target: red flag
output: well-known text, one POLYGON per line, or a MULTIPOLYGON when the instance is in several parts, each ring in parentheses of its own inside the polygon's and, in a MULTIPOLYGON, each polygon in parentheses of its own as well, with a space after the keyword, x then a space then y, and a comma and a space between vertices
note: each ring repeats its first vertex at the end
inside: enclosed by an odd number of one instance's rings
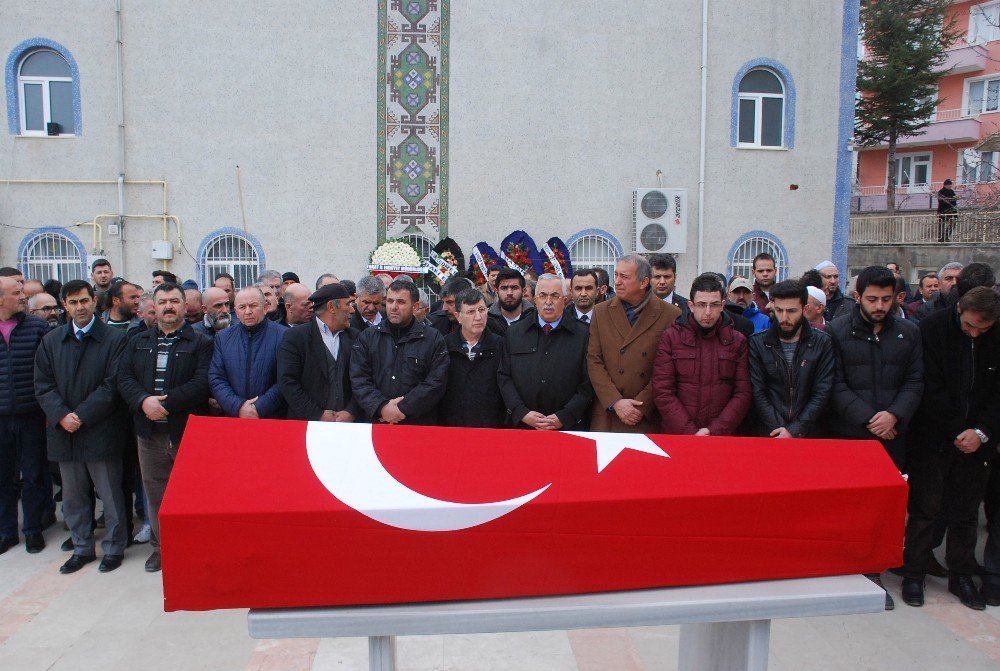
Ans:
POLYGON ((160 513, 166 610, 319 606, 529 596, 873 572, 900 564, 907 487, 878 442, 753 439, 294 422, 191 417, 160 513))

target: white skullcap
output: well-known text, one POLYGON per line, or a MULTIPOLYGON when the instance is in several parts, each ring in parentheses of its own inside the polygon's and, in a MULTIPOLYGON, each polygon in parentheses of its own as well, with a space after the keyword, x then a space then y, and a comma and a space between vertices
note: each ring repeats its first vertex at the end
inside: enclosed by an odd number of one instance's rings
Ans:
POLYGON ((809 296, 813 298, 825 307, 827 302, 825 293, 824 291, 813 286, 807 286, 806 288, 809 296))
POLYGON ((815 271, 821 271, 825 268, 832 267, 836 268, 835 264, 828 260, 824 260, 815 266, 815 271))

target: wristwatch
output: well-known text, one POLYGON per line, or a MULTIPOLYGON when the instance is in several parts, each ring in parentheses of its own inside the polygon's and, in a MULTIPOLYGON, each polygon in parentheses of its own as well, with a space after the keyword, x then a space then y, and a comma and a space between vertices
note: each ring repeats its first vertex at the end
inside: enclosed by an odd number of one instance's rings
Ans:
POLYGON ((979 438, 982 444, 986 444, 988 442, 989 438, 984 432, 977 428, 974 428, 973 430, 979 438))

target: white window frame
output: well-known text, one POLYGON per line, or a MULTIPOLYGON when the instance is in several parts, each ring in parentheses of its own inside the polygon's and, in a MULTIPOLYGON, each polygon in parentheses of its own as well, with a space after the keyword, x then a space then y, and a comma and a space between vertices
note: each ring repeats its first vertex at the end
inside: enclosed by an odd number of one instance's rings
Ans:
POLYGON ((736 249, 729 260, 731 277, 742 277, 752 282, 754 278, 753 271, 753 260, 758 254, 766 252, 775 258, 776 277, 779 281, 784 279, 787 273, 788 260, 784 255, 781 247, 776 241, 764 236, 756 235, 742 242, 736 249))
MULTIPOLYGON (((786 105, 786 99, 787 93, 785 83, 780 74, 767 67, 757 67, 748 71, 743 78, 755 71, 760 70, 768 72, 777 79, 782 90, 782 94, 738 92, 737 115, 737 147, 770 150, 776 150, 785 149, 786 105), (761 145, 763 118, 763 98, 777 99, 781 101, 781 127, 780 131, 781 143, 777 145, 761 145), (750 143, 739 141, 740 107, 739 101, 754 101, 755 126, 754 133, 754 141, 750 143)), ((742 84, 742 78, 740 83, 737 88, 742 84)))
POLYGON ((966 41, 971 45, 983 45, 992 41, 1000 40, 1000 2, 987 2, 971 6, 969 10, 969 26, 966 41), (976 13, 981 14, 987 24, 984 35, 980 35, 976 22, 976 13), (992 11, 992 16, 988 13, 992 11))
MULTIPOLYGON (((896 171, 896 189, 910 189, 922 187, 928 188, 932 184, 933 178, 932 172, 933 168, 933 151, 922 151, 918 152, 897 153, 894 159, 900 162, 900 166, 896 171), (926 182, 913 182, 905 185, 901 184, 902 169, 902 159, 907 158, 911 158, 911 174, 916 172, 915 167, 918 163, 913 159, 918 156, 928 156, 927 160, 919 163, 926 163, 927 167, 927 178, 926 182)), ((887 166, 886 183, 888 186, 888 168, 887 166)))
POLYGON ((211 286, 216 275, 224 272, 234 277, 237 290, 254 284, 256 278, 263 269, 261 261, 261 252, 249 238, 230 232, 215 234, 204 248, 201 259, 203 279, 203 287, 211 286), (244 243, 253 253, 253 258, 232 256, 212 259, 211 253, 216 246, 227 238, 244 243), (241 277, 249 278, 248 282, 239 282, 241 277), (248 273, 242 269, 249 269, 248 273))
POLYGON ((957 155, 956 182, 960 184, 989 184, 997 181, 997 175, 998 161, 1000 161, 1000 152, 982 152, 982 161, 976 169, 976 179, 972 181, 965 181, 965 172, 966 168, 964 158, 964 149, 958 149, 957 155), (988 180, 980 180, 982 168, 986 164, 991 165, 991 178, 988 180))
POLYGON ((617 248, 613 241, 606 236, 594 233, 588 233, 572 242, 569 248, 571 260, 574 268, 600 268, 606 270, 613 277, 615 266, 619 257, 617 248))
POLYGON ((26 279, 37 279, 44 282, 50 279, 55 279, 63 283, 76 279, 88 279, 85 274, 85 261, 83 252, 69 236, 52 230, 47 230, 35 234, 19 253, 18 264, 26 279), (52 256, 46 253, 34 254, 39 251, 45 252, 43 248, 46 242, 54 243, 62 253, 52 256))
MULTIPOLYGON (((17 91, 19 106, 20 134, 24 136, 43 137, 54 137, 48 135, 46 128, 48 123, 52 121, 51 111, 50 88, 50 82, 67 82, 72 84, 73 77, 25 76, 21 74, 21 69, 28 58, 42 51, 47 51, 56 55, 65 62, 66 58, 53 49, 33 49, 23 56, 17 66, 17 73, 18 87, 17 91), (39 130, 29 130, 26 126, 26 106, 25 85, 42 85, 43 128, 39 130)), ((58 137, 74 137, 73 129, 62 129, 58 137)))
POLYGON ((986 109, 989 82, 994 81, 1000 81, 1000 77, 996 73, 986 76, 967 78, 963 84, 963 97, 961 114, 965 117, 976 117, 982 114, 990 114, 1000 112, 1000 95, 998 95, 998 108, 990 110, 986 109), (970 90, 972 85, 979 82, 983 83, 983 93, 982 104, 980 108, 976 110, 970 110, 971 99, 970 90))

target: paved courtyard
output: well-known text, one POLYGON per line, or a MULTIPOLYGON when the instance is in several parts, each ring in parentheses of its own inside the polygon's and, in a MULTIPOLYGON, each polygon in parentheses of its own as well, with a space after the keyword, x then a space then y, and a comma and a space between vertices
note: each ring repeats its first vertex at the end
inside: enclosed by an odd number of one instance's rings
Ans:
MULTIPOLYGON (((163 613, 160 575, 144 573, 143 564, 149 553, 148 545, 130 548, 121 569, 101 575, 95 562, 69 577, 57 573, 67 555, 57 547, 69 535, 57 524, 44 533, 48 546, 40 555, 27 555, 22 545, 0 556, 0 669, 5 671, 170 670, 216 670, 367 669, 366 639, 260 641, 249 638, 245 610, 163 613)), ((947 593, 945 580, 929 577, 925 608, 909 608, 899 601, 897 610, 882 614, 775 621, 772 628, 771 670, 813 669, 855 671, 862 669, 953 670, 1000 669, 1000 607, 974 613, 947 593)), ((661 627, 481 635, 405 637, 398 640, 399 668, 403 670, 629 671, 676 668, 679 627, 661 627)), ((886 583, 898 598, 899 578, 888 574, 886 583)))

